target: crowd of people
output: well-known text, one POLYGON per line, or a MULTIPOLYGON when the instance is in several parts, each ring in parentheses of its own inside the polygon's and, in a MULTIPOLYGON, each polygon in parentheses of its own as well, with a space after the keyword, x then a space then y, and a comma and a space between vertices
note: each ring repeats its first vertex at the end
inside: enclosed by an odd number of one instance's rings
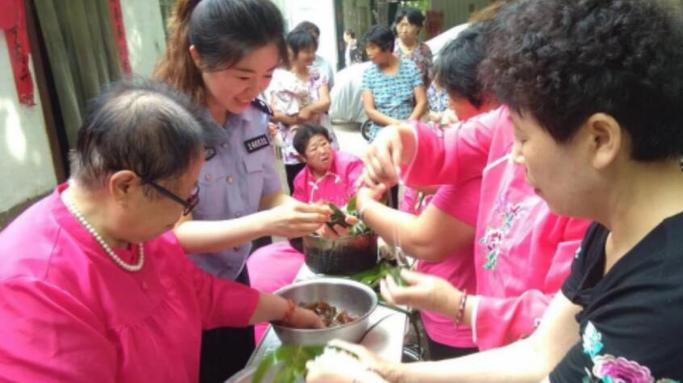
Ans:
POLYGON ((345 32, 347 62, 360 61, 359 46, 371 62, 362 76, 362 102, 372 125, 369 145, 361 160, 339 145, 328 114, 335 72, 317 53, 321 40, 319 27, 306 20, 285 33, 283 16, 270 0, 178 0, 169 25, 169 41, 151 79, 129 79, 113 85, 90 103, 70 160, 70 179, 22 214, 0 234, 0 381, 81 382, 222 382, 244 367, 268 322, 279 321, 298 328, 320 328, 323 324, 313 312, 271 293, 293 281, 304 261, 298 238, 315 233, 332 239, 346 230, 326 225, 332 213, 328 201, 342 207, 354 195, 360 218, 385 241, 417 259, 415 268, 402 271, 403 285, 388 277, 380 283, 384 300, 420 310, 431 360, 407 364, 386 361, 361 346, 337 341, 333 345, 354 355, 352 370, 323 358, 308 363, 307 382, 681 382, 683 346, 677 339, 683 335, 683 257, 677 234, 683 234, 683 6, 672 0, 500 0, 472 18, 469 26, 440 50, 437 59, 419 37, 426 18, 417 8, 400 8, 391 26, 375 25, 359 40, 351 30, 345 32), (398 209, 379 202, 401 183, 404 189, 398 209), (272 236, 289 239, 254 249, 254 240, 272 236))

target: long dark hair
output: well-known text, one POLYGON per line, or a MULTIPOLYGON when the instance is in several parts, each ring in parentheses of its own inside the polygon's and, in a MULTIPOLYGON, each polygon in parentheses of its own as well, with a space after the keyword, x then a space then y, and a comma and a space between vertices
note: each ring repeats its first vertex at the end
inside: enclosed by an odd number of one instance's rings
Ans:
POLYGON ((277 46, 282 60, 286 60, 286 46, 284 38, 284 21, 278 8, 270 0, 178 0, 168 26, 170 36, 165 53, 157 65, 153 77, 166 82, 191 97, 195 103, 205 104, 206 90, 201 75, 201 70, 208 71, 222 70, 232 66, 254 50, 275 42, 277 46), (189 47, 193 45, 202 58, 202 68, 197 68, 190 54, 189 47))

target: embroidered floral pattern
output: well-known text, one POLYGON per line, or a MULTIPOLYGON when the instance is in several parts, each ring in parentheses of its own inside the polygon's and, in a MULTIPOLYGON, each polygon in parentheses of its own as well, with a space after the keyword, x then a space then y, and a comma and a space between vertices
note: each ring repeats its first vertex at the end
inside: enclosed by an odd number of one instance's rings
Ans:
POLYGON ((486 247, 486 262, 483 267, 488 270, 495 268, 498 258, 500 254, 503 241, 506 235, 513 226, 514 222, 518 220, 522 212, 526 210, 521 204, 504 203, 500 200, 496 202, 495 212, 500 214, 501 220, 501 224, 499 228, 491 227, 487 227, 486 232, 479 242, 486 247))
POLYGON ((584 330, 583 337, 583 352, 590 356, 593 363, 593 370, 586 369, 586 375, 581 382, 586 383, 681 383, 677 381, 667 378, 660 379, 656 381, 652 375, 650 369, 635 362, 622 357, 616 357, 609 354, 597 355, 604 347, 602 340, 602 335, 589 320, 584 330))
POLYGON ((640 365, 636 362, 630 361, 622 357, 615 357, 611 355, 600 355, 592 359, 594 364, 592 372, 594 376, 603 382, 610 383, 653 383, 654 379, 651 374, 649 368, 640 365))
POLYGON ((600 332, 595 328, 592 322, 588 321, 586 326, 584 330, 583 339, 583 351, 593 359, 597 356, 599 352, 603 349, 602 336, 600 332))

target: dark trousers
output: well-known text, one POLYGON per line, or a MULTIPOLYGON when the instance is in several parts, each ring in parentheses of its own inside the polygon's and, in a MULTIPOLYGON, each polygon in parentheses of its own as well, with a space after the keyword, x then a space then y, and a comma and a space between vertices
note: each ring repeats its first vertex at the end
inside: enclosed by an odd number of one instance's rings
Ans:
MULTIPOLYGON (((200 367, 200 383, 214 383, 223 382, 240 370, 244 368, 255 347, 254 338, 254 326, 249 326, 245 328, 220 328, 204 331, 202 337, 200 367)), ((236 281, 249 286, 249 279, 246 266, 236 279, 236 281)))
POLYGON ((435 361, 460 357, 463 356, 478 352, 478 348, 457 348, 437 342, 428 337, 427 337, 430 356, 430 360, 435 361))
POLYGON ((305 163, 300 163, 298 164, 285 164, 285 168, 286 172, 288 187, 289 185, 290 195, 292 195, 294 191, 294 180, 297 174, 305 167, 305 163))

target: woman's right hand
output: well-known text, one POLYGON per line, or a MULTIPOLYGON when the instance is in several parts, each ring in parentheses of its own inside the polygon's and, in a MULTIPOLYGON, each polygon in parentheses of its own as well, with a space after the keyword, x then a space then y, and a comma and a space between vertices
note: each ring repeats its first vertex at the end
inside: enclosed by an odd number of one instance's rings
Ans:
POLYGON ((290 321, 285 324, 294 328, 309 329, 321 329, 325 328, 324 324, 322 320, 316 313, 311 310, 300 307, 296 307, 290 321))
POLYGON ((363 176, 364 183, 371 187, 375 187, 383 182, 388 188, 397 184, 400 178, 400 167, 409 163, 414 156, 416 145, 416 139, 415 134, 411 126, 404 124, 387 126, 379 130, 378 134, 363 156, 363 161, 365 165, 363 176))
POLYGON ((313 233, 328 221, 332 213, 331 209, 327 206, 323 204, 308 204, 292 199, 283 203, 268 210, 269 221, 266 228, 269 234, 289 238, 301 237, 313 233))
POLYGON ((303 122, 306 122, 312 119, 313 113, 310 108, 305 107, 303 108, 301 108, 298 114, 298 118, 303 122))

